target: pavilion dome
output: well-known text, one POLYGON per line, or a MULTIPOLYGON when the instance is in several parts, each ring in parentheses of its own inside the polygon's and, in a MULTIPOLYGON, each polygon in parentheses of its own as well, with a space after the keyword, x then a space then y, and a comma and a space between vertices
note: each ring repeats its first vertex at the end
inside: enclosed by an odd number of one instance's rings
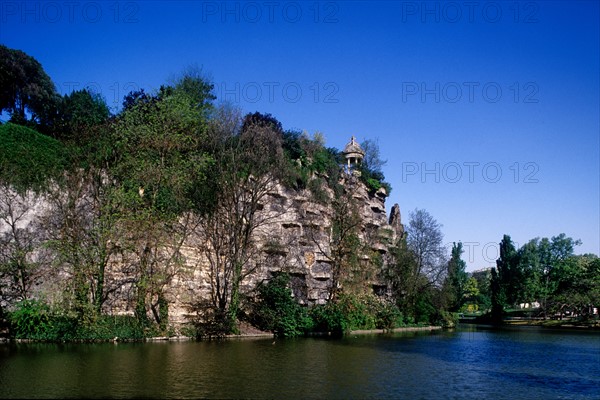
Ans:
POLYGON ((356 140, 354 136, 352 136, 350 142, 346 144, 345 148, 344 148, 343 153, 346 157, 347 158, 351 158, 349 157, 361 159, 364 157, 365 153, 363 149, 361 147, 356 140))

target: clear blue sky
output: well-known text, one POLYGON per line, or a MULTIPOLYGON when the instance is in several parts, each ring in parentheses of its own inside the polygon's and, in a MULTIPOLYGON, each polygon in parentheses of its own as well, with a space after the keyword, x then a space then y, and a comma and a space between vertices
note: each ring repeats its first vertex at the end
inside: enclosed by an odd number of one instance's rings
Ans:
POLYGON ((154 89, 190 65, 200 65, 215 84, 217 97, 239 106, 245 111, 271 113, 286 127, 325 134, 327 145, 342 148, 350 137, 378 139, 383 158, 389 160, 384 172, 394 188, 387 205, 399 203, 405 223, 414 208, 425 208, 442 224, 446 242, 464 241, 469 271, 494 264, 502 234, 509 234, 519 246, 534 237, 551 237, 562 232, 584 242, 575 251, 600 253, 599 5, 597 1, 567 2, 409 2, 294 2, 197 2, 79 1, 73 2, 5 1, 0 4, 0 43, 26 52, 39 60, 62 94, 88 86, 100 91, 110 105, 118 108, 125 94, 134 88, 154 89))

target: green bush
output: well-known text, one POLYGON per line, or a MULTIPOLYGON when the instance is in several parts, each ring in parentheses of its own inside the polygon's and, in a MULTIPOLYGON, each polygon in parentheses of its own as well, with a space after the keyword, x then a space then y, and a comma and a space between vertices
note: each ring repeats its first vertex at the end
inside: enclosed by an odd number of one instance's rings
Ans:
POLYGON ((45 302, 38 300, 25 300, 17 304, 15 310, 9 313, 10 331, 12 337, 18 339, 26 339, 52 341, 68 341, 81 340, 85 341, 98 340, 111 340, 115 338, 131 340, 138 340, 157 334, 156 330, 146 328, 140 325, 134 316, 118 316, 102 315, 94 316, 85 320, 78 319, 74 314, 70 314, 58 309, 53 309, 45 302))
POLYGON ((452 328, 456 326, 459 320, 458 313, 453 313, 443 310, 439 310, 434 319, 433 324, 441 326, 445 328, 452 328))
POLYGON ((15 310, 8 314, 9 319, 11 336, 21 339, 25 338, 29 339, 50 340, 54 339, 53 334, 54 327, 52 322, 52 313, 49 306, 44 302, 37 300, 25 300, 17 303, 15 310))
POLYGON ((112 340, 115 338, 129 340, 139 340, 156 335, 159 330, 143 326, 134 316, 124 316, 100 315, 92 320, 85 323, 82 322, 76 323, 76 330, 73 337, 64 336, 59 339, 64 340, 75 340, 92 341, 101 340, 99 341, 112 340))
POLYGON ((258 300, 254 307, 254 322, 259 328, 273 332, 276 336, 287 337, 292 337, 304 334, 312 328, 312 320, 308 315, 305 309, 296 302, 289 287, 290 277, 286 274, 279 274, 272 279, 266 284, 260 287, 258 291, 258 300))
POLYGON ((335 336, 341 336, 351 330, 347 318, 339 304, 330 302, 328 304, 315 306, 310 309, 310 316, 313 321, 313 332, 328 332, 335 336))
POLYGON ((404 325, 403 320, 403 315, 395 304, 383 301, 371 295, 356 296, 350 295, 341 295, 337 302, 313 307, 310 314, 313 319, 315 332, 330 332, 335 335, 341 335, 353 330, 391 329, 404 325))
POLYGON ((339 304, 346 319, 350 330, 364 329, 368 330, 376 328, 376 317, 377 303, 371 296, 356 296, 344 295, 340 297, 339 304))
POLYGON ((384 303, 381 303, 376 313, 376 327, 379 329, 391 330, 391 329, 404 326, 404 318, 402 313, 399 309, 396 304, 388 302, 384 303))

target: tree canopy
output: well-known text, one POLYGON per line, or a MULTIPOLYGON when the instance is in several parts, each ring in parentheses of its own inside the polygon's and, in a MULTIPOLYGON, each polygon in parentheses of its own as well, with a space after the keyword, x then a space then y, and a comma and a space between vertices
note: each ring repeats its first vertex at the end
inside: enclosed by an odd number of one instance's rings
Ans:
POLYGON ((52 120, 60 97, 56 91, 55 85, 37 60, 20 50, 11 49, 0 44, 0 112, 7 111, 11 116, 11 121, 22 124, 30 121, 43 124, 52 120))

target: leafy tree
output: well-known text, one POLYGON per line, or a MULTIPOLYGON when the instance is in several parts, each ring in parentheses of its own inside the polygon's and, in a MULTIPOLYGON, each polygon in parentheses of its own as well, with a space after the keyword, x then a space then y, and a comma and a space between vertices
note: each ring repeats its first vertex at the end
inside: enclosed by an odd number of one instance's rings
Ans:
POLYGON ((365 153, 363 161, 360 166, 361 175, 361 179, 373 193, 382 187, 383 187, 388 195, 390 194, 392 189, 390 184, 385 181, 385 177, 383 171, 383 167, 387 162, 387 160, 382 160, 380 154, 379 146, 377 141, 368 139, 361 143, 361 145, 365 153))
MULTIPOLYGON (((315 220, 316 216, 307 218, 305 233, 308 239, 316 245, 319 251, 328 261, 331 274, 328 301, 336 303, 342 294, 354 294, 361 291, 371 280, 373 263, 360 262, 361 258, 367 254, 366 242, 359 237, 362 221, 356 201, 353 197, 355 186, 358 182, 355 178, 351 178, 346 181, 346 186, 336 182, 333 186, 333 199, 329 193, 323 192, 323 199, 319 194, 321 187, 317 190, 311 190, 315 201, 325 202, 332 207, 331 226, 321 228, 322 222, 315 220)), ((310 183, 320 181, 313 179, 310 183)))
POLYGON ((100 125, 106 122, 110 115, 110 111, 105 101, 100 94, 94 93, 87 89, 73 91, 71 94, 63 96, 59 109, 57 120, 53 128, 54 132, 54 136, 65 139, 79 139, 79 142, 86 138, 77 138, 78 135, 94 126, 100 125))
POLYGON ((519 249, 517 253, 518 265, 511 270, 510 274, 513 278, 505 280, 504 286, 506 291, 507 299, 514 304, 519 303, 529 303, 537 301, 541 304, 541 311, 546 317, 547 305, 557 291, 561 275, 571 269, 565 264, 573 255, 574 248, 581 242, 568 237, 563 233, 550 239, 546 238, 536 238, 531 240, 519 249))
POLYGON ((489 309, 491 306, 491 269, 489 270, 476 271, 471 274, 472 278, 476 280, 479 293, 476 297, 477 306, 481 309, 489 309))
POLYGON ((553 237, 549 240, 545 237, 539 243, 538 248, 539 260, 538 275, 540 279, 538 286, 539 296, 545 316, 549 297, 558 289, 557 286, 561 279, 561 275, 568 269, 568 261, 574 254, 574 247, 581 244, 581 240, 574 240, 562 233, 557 236, 553 237))
POLYGON ((451 257, 448 263, 448 274, 445 282, 451 295, 450 298, 450 311, 458 311, 461 307, 466 299, 466 287, 468 279, 468 275, 465 270, 466 268, 466 263, 461 258, 463 251, 461 242, 454 243, 451 252, 451 257))
POLYGON ((245 116, 242 122, 242 132, 259 127, 269 129, 279 135, 283 136, 283 129, 281 123, 274 117, 270 114, 263 114, 259 112, 250 113, 245 116))
POLYGON ((48 124, 55 114, 59 98, 53 83, 40 64, 36 59, 19 50, 12 49, 0 44, 0 112, 5 111, 10 113, 12 122, 24 124, 29 121, 44 125, 48 124), (27 112, 31 115, 30 119, 27 118, 27 112))
POLYGON ((387 160, 381 159, 379 145, 377 140, 367 139, 360 144, 365 153, 362 164, 363 169, 369 170, 373 175, 381 176, 383 181, 383 167, 387 164, 387 160))
POLYGON ((95 167, 85 169, 75 167, 64 173, 63 184, 52 188, 45 197, 50 207, 42 216, 43 225, 48 233, 47 247, 54 252, 56 262, 67 277, 64 287, 67 302, 80 319, 88 322, 99 314, 109 294, 119 289, 126 283, 131 283, 130 278, 112 279, 108 287, 106 276, 111 258, 118 253, 121 234, 116 228, 119 215, 114 195, 115 187, 112 181, 106 179, 106 173, 95 167))
POLYGON ((492 270, 491 288, 492 312, 492 317, 495 322, 501 322, 504 310, 508 305, 513 306, 519 298, 523 284, 521 270, 519 264, 519 255, 509 235, 505 235, 500 243, 500 258, 496 261, 497 267, 492 270))
POLYGON ((195 65, 191 65, 185 69, 182 73, 175 77, 170 86, 162 86, 159 92, 158 98, 170 95, 171 91, 179 93, 187 97, 193 110, 201 113, 206 118, 213 109, 213 102, 216 98, 213 92, 214 85, 202 70, 201 68, 195 65))
POLYGON ((349 289, 357 283, 367 283, 366 279, 360 279, 361 266, 359 263, 359 258, 361 254, 361 242, 358 235, 359 230, 362 222, 355 202, 352 196, 351 190, 344 190, 340 188, 339 191, 344 191, 344 193, 338 193, 332 201, 333 213, 332 223, 330 236, 330 253, 324 252, 331 262, 331 287, 329 300, 335 302, 338 298, 340 294, 340 290, 345 286, 349 289))
POLYGON ((124 98, 122 105, 123 107, 122 112, 130 111, 133 107, 139 104, 147 104, 156 101, 156 97, 149 94, 145 92, 145 91, 142 87, 140 90, 130 91, 124 98))
MULTIPOLYGON (((224 320, 223 327, 228 330, 235 330, 240 302, 242 280, 257 267, 259 260, 256 244, 258 230, 266 227, 278 215, 271 215, 259 212, 267 195, 275 187, 283 158, 280 133, 261 123, 247 125, 239 133, 234 130, 241 125, 228 117, 225 121, 211 121, 208 145, 214 158, 209 170, 210 183, 205 189, 215 197, 211 208, 197 211, 199 219, 197 233, 199 250, 208 260, 211 289, 211 304, 215 315, 224 320)), ((196 198, 206 198, 207 196, 200 194, 196 198)))
POLYGON ((414 284, 414 274, 416 274, 417 268, 415 255, 409 248, 405 237, 401 237, 394 248, 392 248, 393 263, 391 263, 388 269, 388 278, 392 286, 393 295, 400 309, 412 314, 412 307, 416 293, 416 288, 414 284))
POLYGON ((200 82, 194 83, 192 78, 186 75, 172 87, 164 87, 158 95, 156 101, 138 103, 120 113, 114 125, 115 159, 111 171, 119 186, 121 239, 123 248, 128 249, 128 256, 136 277, 136 314, 140 322, 144 322, 150 310, 157 323, 163 323, 165 315, 160 315, 160 306, 165 304, 165 287, 180 270, 182 265, 181 246, 191 231, 190 220, 184 213, 193 209, 194 202, 192 196, 196 187, 205 183, 205 169, 211 159, 205 155, 202 147, 207 134, 207 116, 210 110, 211 85, 200 82), (202 92, 194 92, 195 88, 202 92))
POLYGON ((465 297, 465 301, 471 304, 474 303, 478 307, 478 299, 481 293, 479 287, 478 280, 473 277, 469 277, 466 282, 465 287, 464 295, 465 297))

